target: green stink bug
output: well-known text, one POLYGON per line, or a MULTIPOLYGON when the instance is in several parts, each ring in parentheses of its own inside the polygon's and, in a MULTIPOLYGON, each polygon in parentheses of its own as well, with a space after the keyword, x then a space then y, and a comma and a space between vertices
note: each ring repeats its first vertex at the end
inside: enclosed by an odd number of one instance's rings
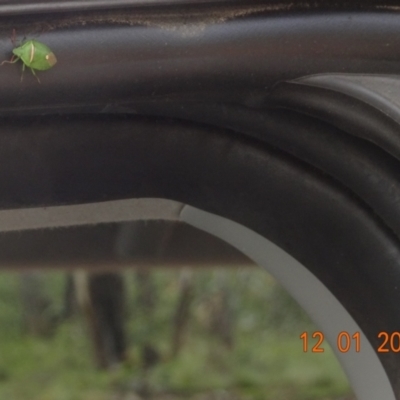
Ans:
MULTIPOLYGON (((40 84, 40 81, 35 72, 35 70, 46 70, 52 68, 56 64, 57 60, 54 54, 48 46, 36 40, 30 40, 23 42, 20 46, 13 49, 13 55, 10 61, 3 61, 0 65, 2 65, 5 63, 14 63, 21 59, 23 63, 22 72, 23 73, 26 67, 30 68, 33 74, 40 84)), ((22 74, 21 81, 22 81, 23 76, 22 74)))

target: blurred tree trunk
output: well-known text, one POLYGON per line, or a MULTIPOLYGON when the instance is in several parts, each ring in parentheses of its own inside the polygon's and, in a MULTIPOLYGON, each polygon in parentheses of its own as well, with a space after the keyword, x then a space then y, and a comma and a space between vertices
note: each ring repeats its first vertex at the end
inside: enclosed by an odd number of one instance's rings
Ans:
POLYGON ((67 319, 73 316, 76 312, 78 310, 77 297, 75 292, 74 275, 68 272, 66 275, 64 292, 64 296, 63 309, 60 317, 62 320, 67 319))
MULTIPOLYGON (((145 394, 147 385, 146 371, 154 365, 158 363, 161 357, 156 345, 152 341, 151 332, 154 325, 154 315, 156 307, 157 291, 152 272, 146 269, 137 271, 136 276, 136 280, 138 288, 137 295, 137 308, 139 313, 144 316, 147 323, 147 327, 149 334, 142 344, 141 352, 143 369, 144 373, 143 377, 144 387, 143 393, 145 394)), ((128 230, 124 230, 125 248, 120 245, 120 254, 129 254, 129 248, 126 243, 136 243, 142 250, 146 249, 148 253, 154 252, 155 258, 161 260, 167 250, 176 227, 176 224, 170 224, 166 226, 161 223, 156 233, 156 238, 152 237, 152 241, 147 237, 145 231, 140 231, 140 225, 131 226, 130 237, 130 241, 126 240, 128 230), (156 239, 156 247, 151 243, 156 239)))
POLYGON ((220 338, 227 348, 232 349, 234 345, 234 320, 233 295, 229 287, 228 276, 224 271, 216 271, 216 281, 217 289, 213 296, 210 317, 210 326, 213 333, 220 338))
POLYGON ((180 351, 184 343, 190 317, 190 310, 194 297, 193 272, 185 269, 180 275, 180 292, 173 320, 172 351, 172 356, 176 357, 180 351))
POLYGON ((43 287, 43 274, 39 272, 28 272, 20 274, 20 290, 22 302, 22 324, 24 332, 31 335, 40 336, 48 336, 54 333, 55 323, 55 318, 51 315, 50 311, 51 302, 49 298, 45 295, 43 287))
POLYGON ((123 275, 116 273, 91 273, 80 271, 74 274, 74 285, 78 303, 83 312, 88 326, 90 338, 93 344, 95 360, 97 367, 101 369, 106 369, 125 360, 126 356, 126 343, 124 322, 125 299, 123 275))
MULTIPOLYGON (((150 332, 154 319, 154 314, 156 303, 156 289, 152 275, 148 270, 144 270, 136 272, 136 278, 138 287, 137 302, 137 307, 140 313, 146 317, 148 328, 150 332)), ((152 343, 151 336, 145 339, 142 345, 141 353, 143 368, 146 369, 150 368, 158 362, 160 358, 158 351, 153 343, 152 343)))

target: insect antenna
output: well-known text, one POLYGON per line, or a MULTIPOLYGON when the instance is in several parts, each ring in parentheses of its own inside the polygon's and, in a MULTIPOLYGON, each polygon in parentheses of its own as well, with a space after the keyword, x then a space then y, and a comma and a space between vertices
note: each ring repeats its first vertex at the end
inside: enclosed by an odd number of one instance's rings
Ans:
POLYGON ((14 47, 16 47, 16 30, 14 27, 12 31, 12 37, 11 35, 10 39, 14 47))
POLYGON ((18 61, 19 59, 19 57, 16 57, 14 54, 10 60, 4 60, 4 61, 0 63, 0 66, 2 66, 2 65, 7 63, 12 64, 18 61))

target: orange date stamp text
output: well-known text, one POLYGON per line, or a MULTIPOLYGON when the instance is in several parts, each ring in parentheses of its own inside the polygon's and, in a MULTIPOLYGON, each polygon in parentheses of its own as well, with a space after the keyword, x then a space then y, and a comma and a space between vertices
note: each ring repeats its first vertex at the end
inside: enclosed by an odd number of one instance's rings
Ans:
MULTIPOLYGON (((341 331, 337 336, 336 345, 338 350, 343 353, 346 353, 352 350, 356 352, 360 352, 361 346, 361 336, 359 331, 351 334, 345 331, 341 331)), ((379 346, 376 351, 379 353, 387 353, 391 352, 396 353, 400 353, 400 332, 395 331, 391 333, 381 331, 376 337, 381 341, 379 346)), ((320 331, 316 331, 312 333, 304 332, 299 336, 303 343, 303 352, 322 353, 326 350, 322 347, 325 338, 323 333, 320 331)))

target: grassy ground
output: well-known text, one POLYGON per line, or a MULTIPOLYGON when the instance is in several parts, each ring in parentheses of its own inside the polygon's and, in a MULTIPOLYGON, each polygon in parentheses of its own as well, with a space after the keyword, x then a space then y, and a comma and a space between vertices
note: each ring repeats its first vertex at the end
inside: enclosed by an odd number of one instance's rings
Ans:
MULTIPOLYGON (((125 365, 108 372, 98 372, 93 366, 91 348, 83 321, 78 316, 59 325, 52 336, 45 338, 29 337, 21 332, 21 304, 19 300, 18 275, 0 275, 0 398, 16 400, 138 400, 145 397, 155 400, 176 400, 181 399, 204 400, 325 400, 352 399, 346 379, 326 343, 324 353, 304 353, 299 335, 305 330, 312 332, 316 329, 269 277, 261 271, 230 273, 229 278, 235 312, 235 343, 232 350, 227 349, 207 328, 204 322, 208 297, 213 291, 214 277, 213 273, 200 273, 196 278, 196 295, 186 342, 180 354, 175 358, 170 357, 171 317, 177 297, 177 274, 161 272, 155 276, 157 291, 156 310, 151 322, 145 319, 135 303, 135 287, 132 273, 127 273, 129 315, 128 334, 130 344, 129 359, 125 365), (151 339, 161 355, 161 362, 145 372, 140 365, 140 344, 151 339)), ((50 275, 46 281, 46 291, 52 299, 52 313, 58 313, 62 306, 63 275, 50 275)))

